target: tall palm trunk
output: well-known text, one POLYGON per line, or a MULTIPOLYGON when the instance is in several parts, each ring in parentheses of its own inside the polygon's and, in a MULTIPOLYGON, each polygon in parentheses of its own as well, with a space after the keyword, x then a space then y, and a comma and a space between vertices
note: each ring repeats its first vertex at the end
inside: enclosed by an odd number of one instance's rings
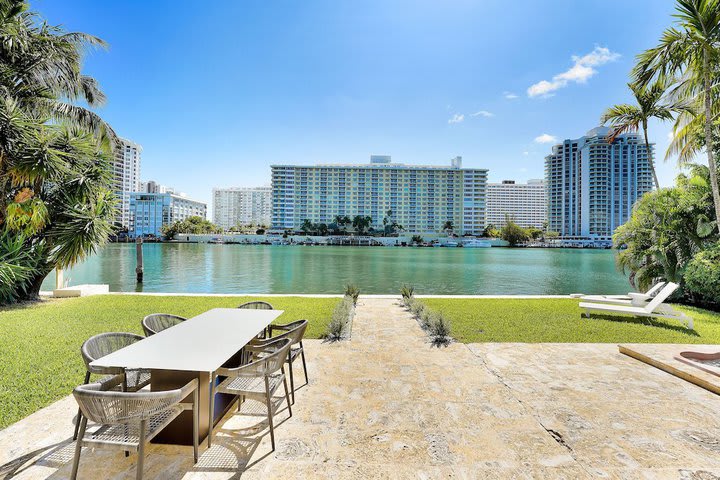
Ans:
POLYGON ((643 129, 644 137, 648 159, 649 166, 652 174, 656 189, 659 189, 659 183, 654 163, 654 159, 652 155, 652 151, 651 150, 647 132, 647 123, 646 120, 643 124, 643 129))
POLYGON ((720 188, 718 184, 717 167, 713 150, 712 124, 711 81, 709 73, 709 59, 706 47, 703 52, 704 101, 705 111, 705 128, 706 148, 710 177, 711 186, 715 208, 716 222, 720 229, 720 188))

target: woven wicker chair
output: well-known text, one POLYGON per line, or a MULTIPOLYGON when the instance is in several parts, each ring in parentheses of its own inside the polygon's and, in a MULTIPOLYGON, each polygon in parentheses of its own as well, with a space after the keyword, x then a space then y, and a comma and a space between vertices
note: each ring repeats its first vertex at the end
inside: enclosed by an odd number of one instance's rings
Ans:
POLYGON ((138 454, 136 478, 141 479, 143 475, 143 464, 146 444, 185 410, 193 410, 193 453, 194 463, 198 461, 199 427, 198 407, 199 403, 198 380, 194 379, 181 388, 167 391, 151 392, 122 392, 114 389, 124 380, 122 374, 109 378, 100 383, 87 384, 75 388, 73 394, 83 413, 74 456, 71 479, 76 480, 82 447, 87 446, 105 445, 125 450, 136 450, 138 454), (193 404, 180 403, 192 393, 193 404), (98 425, 91 425, 94 431, 87 431, 88 419, 98 425))
MULTIPOLYGON (((236 308, 240 309, 245 309, 268 310, 273 310, 274 308, 270 303, 262 301, 252 301, 241 304, 236 308)), ((266 338, 268 335, 266 329, 262 329, 264 330, 258 334, 257 338, 266 338)))
POLYGON ((309 383, 305 356, 302 341, 308 324, 308 320, 298 320, 287 324, 282 324, 276 325, 272 324, 268 326, 269 339, 265 340, 253 339, 250 344, 257 345, 263 345, 278 339, 287 338, 291 339, 291 348, 288 353, 287 362, 289 366, 290 387, 293 405, 295 402, 295 389, 293 369, 293 363, 297 358, 301 358, 305 377, 305 384, 309 383), (274 331, 282 332, 280 334, 273 336, 274 331))
POLYGON ((146 336, 150 336, 183 322, 187 319, 180 316, 169 314, 157 313, 146 316, 142 321, 142 326, 146 336))
MULTIPOLYGON (((292 416, 292 412, 286 376, 284 369, 284 363, 291 345, 291 339, 284 338, 258 346, 248 345, 244 348, 250 355, 250 363, 238 367, 228 368, 222 368, 213 373, 212 377, 210 399, 210 416, 212 420, 214 413, 214 398, 216 392, 226 393, 256 400, 265 403, 267 408, 267 414, 273 452, 275 448, 272 397, 276 390, 283 384, 287 404, 290 416, 292 416), (226 377, 215 387, 217 376, 226 377)), ((212 433, 212 428, 208 435, 208 448, 211 444, 212 433)), ((240 402, 238 408, 242 407, 240 402)))
POLYGON ((262 301, 250 301, 252 302, 247 302, 240 305, 236 308, 245 309, 250 309, 269 310, 273 310, 273 306, 270 303, 262 301))
MULTIPOLYGON (((150 372, 145 370, 126 370, 122 368, 98 367, 90 366, 91 362, 145 338, 134 333, 114 332, 96 335, 85 341, 81 347, 81 354, 86 366, 86 374, 83 384, 88 384, 92 374, 101 375, 123 375, 122 391, 137 391, 150 383, 150 372)), ((81 410, 79 409, 73 437, 73 440, 77 439, 81 417, 81 410)))

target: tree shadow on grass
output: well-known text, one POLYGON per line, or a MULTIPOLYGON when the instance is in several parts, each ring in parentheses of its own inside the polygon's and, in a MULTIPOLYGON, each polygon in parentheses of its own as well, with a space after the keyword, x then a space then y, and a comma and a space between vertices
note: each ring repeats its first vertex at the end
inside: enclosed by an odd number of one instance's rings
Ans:
POLYGON ((695 337, 700 337, 699 333, 695 330, 689 329, 677 321, 669 320, 670 322, 677 322, 672 324, 664 320, 659 320, 649 317, 615 315, 597 314, 592 314, 589 319, 584 313, 580 315, 582 321, 603 320, 618 323, 636 324, 659 328, 676 332, 695 337))

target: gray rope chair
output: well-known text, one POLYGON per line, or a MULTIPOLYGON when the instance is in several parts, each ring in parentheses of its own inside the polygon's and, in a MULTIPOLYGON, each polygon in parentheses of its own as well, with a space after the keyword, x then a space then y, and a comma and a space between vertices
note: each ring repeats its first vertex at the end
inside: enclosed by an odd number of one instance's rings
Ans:
MULTIPOLYGON (((269 303, 264 301, 252 301, 241 304, 236 308, 240 309, 246 309, 267 310, 274 310, 273 306, 269 303)), ((268 337, 267 332, 264 328, 263 331, 259 334, 257 338, 264 338, 268 337)))
POLYGON ((193 453, 194 463, 198 461, 199 407, 198 379, 193 379, 181 388, 172 390, 155 392, 121 392, 116 389, 123 380, 122 374, 112 377, 106 378, 103 382, 83 385, 75 388, 73 394, 83 414, 74 455, 71 479, 76 480, 82 447, 104 445, 128 451, 133 450, 138 452, 136 479, 142 479, 146 443, 156 436, 161 430, 186 410, 193 410, 193 453), (192 393, 193 404, 181 403, 192 393), (95 423, 90 426, 93 430, 88 431, 88 420, 95 423))
MULTIPOLYGON (((210 398, 210 416, 212 420, 214 413, 214 398, 216 392, 225 393, 255 400, 265 403, 267 410, 267 414, 271 439, 272 450, 275 451, 275 440, 274 433, 272 397, 276 390, 282 385, 284 389, 289 415, 292 416, 292 412, 286 376, 284 369, 284 363, 291 345, 291 339, 283 338, 257 346, 249 345, 245 347, 250 356, 250 362, 239 367, 227 368, 221 368, 212 374, 210 398), (226 377, 215 387, 217 376, 226 377)), ((212 425, 208 437, 208 448, 211 444, 212 434, 212 425)), ((242 407, 239 401, 238 410, 242 407)))
POLYGON ((186 318, 179 316, 170 314, 158 313, 147 315, 142 321, 142 327, 145 333, 148 337, 166 329, 184 322, 186 318))
POLYGON ((297 358, 301 358, 305 377, 305 384, 307 385, 309 381, 307 371, 306 361, 302 341, 308 324, 308 320, 299 320, 286 324, 272 324, 268 326, 269 338, 268 340, 253 339, 250 344, 259 345, 267 344, 267 342, 274 341, 278 339, 287 338, 291 339, 291 347, 286 360, 289 366, 290 388, 293 405, 295 402, 295 389, 293 367, 293 363, 297 358), (282 332, 274 336, 272 335, 276 331, 282 332))
POLYGON ((236 308, 245 309, 250 309, 269 310, 273 310, 273 306, 270 303, 262 301, 250 301, 252 302, 247 302, 240 305, 236 308))
MULTIPOLYGON (((150 383, 150 372, 146 370, 126 370, 122 368, 100 367, 90 366, 91 362, 145 338, 137 334, 120 332, 98 334, 85 341, 81 347, 81 354, 86 367, 86 374, 83 384, 88 384, 92 375, 123 375, 122 391, 138 391, 150 383)), ((74 431, 73 440, 77 439, 81 416, 81 410, 79 409, 74 431)))

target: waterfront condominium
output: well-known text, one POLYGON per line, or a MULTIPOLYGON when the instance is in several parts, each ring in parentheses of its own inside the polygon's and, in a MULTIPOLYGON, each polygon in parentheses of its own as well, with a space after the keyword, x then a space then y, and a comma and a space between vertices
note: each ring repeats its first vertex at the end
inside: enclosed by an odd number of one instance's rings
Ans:
POLYGON ((501 228, 505 225, 508 218, 520 226, 526 228, 531 227, 542 228, 547 220, 547 198, 545 181, 541 179, 533 179, 524 184, 518 183, 512 180, 505 180, 500 183, 489 183, 487 189, 486 223, 497 228, 501 228))
POLYGON ((112 170, 113 174, 112 187, 118 201, 118 215, 115 222, 118 228, 130 228, 130 197, 132 192, 136 192, 140 190, 140 168, 142 147, 138 144, 126 139, 119 138, 115 148, 112 163, 112 170))
POLYGON ((649 163, 647 147, 636 133, 619 135, 612 144, 606 140, 610 130, 605 127, 598 127, 591 130, 583 137, 573 140, 568 139, 552 148, 552 153, 545 158, 545 169, 548 197, 548 213, 549 229, 560 233, 562 238, 610 241, 615 229, 628 220, 634 204, 643 194, 652 190, 653 184, 649 163))
POLYGON ((271 220, 271 186, 263 187, 247 187, 213 188, 213 222, 217 225, 226 230, 238 225, 246 225, 250 224, 270 226, 271 220))
POLYGON ((174 189, 158 185, 153 182, 146 183, 146 190, 158 190, 154 187, 162 187, 163 192, 154 191, 134 192, 130 195, 130 223, 129 236, 134 237, 146 237, 151 236, 160 237, 162 226, 171 224, 177 221, 181 221, 193 216, 198 216, 206 220, 207 214, 207 207, 205 203, 193 200, 180 193, 176 194, 174 189))
POLYGON ((373 229, 381 229, 388 210, 392 211, 390 219, 403 227, 405 233, 440 233, 447 221, 452 221, 456 234, 481 234, 485 226, 486 169, 463 169, 461 157, 453 158, 448 166, 393 164, 389 156, 372 155, 369 164, 336 164, 305 166, 297 165, 272 165, 272 228, 278 230, 287 229, 298 230, 305 219, 315 223, 331 224, 336 216, 371 216, 373 229))

